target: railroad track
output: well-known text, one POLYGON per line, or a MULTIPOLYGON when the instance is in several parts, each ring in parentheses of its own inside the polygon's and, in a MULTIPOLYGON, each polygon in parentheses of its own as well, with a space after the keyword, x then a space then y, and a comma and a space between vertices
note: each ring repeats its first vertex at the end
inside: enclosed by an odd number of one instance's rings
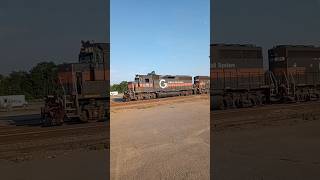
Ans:
POLYGON ((211 118, 214 130, 220 130, 232 127, 241 127, 253 125, 271 125, 277 123, 285 124, 295 122, 316 120, 320 119, 320 102, 311 102, 309 103, 302 103, 282 105, 275 105, 262 107, 251 109, 246 109, 236 110, 221 112, 214 114, 211 118))
POLYGON ((111 102, 111 107, 118 107, 134 105, 141 105, 145 104, 162 103, 175 102, 186 101, 191 101, 197 99, 209 99, 209 95, 202 94, 204 95, 198 95, 182 96, 170 97, 164 98, 150 99, 146 100, 142 100, 126 102, 111 102))
POLYGON ((6 130, 8 131, 0 131, 0 145, 6 144, 10 144, 19 142, 32 141, 39 139, 46 139, 64 137, 77 136, 90 135, 100 133, 105 133, 107 139, 107 131, 108 129, 105 123, 100 123, 93 125, 85 124, 87 125, 73 126, 64 126, 53 128, 22 128, 24 127, 18 128, 10 128, 6 130))
POLYGON ((101 122, 97 123, 78 124, 70 125, 66 125, 55 127, 42 128, 40 127, 14 127, 10 126, 5 129, 2 128, 0 132, 0 159, 11 160, 15 161, 20 159, 23 161, 31 157, 47 156, 47 152, 52 152, 54 156, 55 154, 60 152, 64 153, 65 151, 79 149, 85 149, 89 150, 100 149, 109 149, 109 143, 110 139, 109 134, 110 131, 105 122, 101 122))
MULTIPOLYGON (((111 103, 110 113, 111 112, 120 111, 132 109, 142 109, 155 107, 165 105, 169 105, 181 103, 188 103, 196 101, 208 101, 208 103, 210 99, 208 95, 192 95, 190 96, 184 96, 172 97, 155 99, 147 100, 134 101, 119 103, 111 103)), ((209 110, 209 106, 208 104, 208 108, 209 110)))
MULTIPOLYGON (((263 120, 259 119, 259 120, 253 118, 249 119, 235 120, 234 121, 222 122, 215 123, 213 129, 217 130, 221 130, 226 128, 235 127, 242 127, 250 125, 273 125, 276 123, 286 122, 286 124, 292 122, 302 121, 304 120, 303 118, 295 117, 291 118, 285 117, 273 117, 263 120)), ((319 114, 317 114, 317 117, 319 117, 319 114)), ((315 118, 314 120, 316 120, 315 118)))
POLYGON ((55 152, 51 155, 55 156, 59 154, 65 154, 67 150, 68 151, 76 149, 86 149, 90 150, 101 149, 109 149, 108 140, 105 138, 97 138, 93 139, 84 139, 80 140, 80 139, 67 142, 61 142, 61 141, 45 143, 40 143, 28 144, 25 146, 19 146, 21 147, 13 146, 0 146, 0 159, 7 160, 15 161, 15 162, 19 161, 23 161, 27 160, 32 159, 33 155, 39 158, 40 156, 47 158, 48 156, 48 152, 55 152))
POLYGON ((320 105, 320 101, 312 101, 311 102, 289 103, 291 104, 276 104, 268 105, 257 107, 241 108, 235 109, 221 110, 211 111, 211 112, 213 116, 217 115, 221 115, 235 113, 242 113, 258 111, 269 110, 276 110, 284 108, 293 108, 297 107, 297 108, 302 106, 311 105, 320 105))
POLYGON ((49 131, 70 130, 69 129, 73 130, 74 129, 79 129, 91 127, 102 126, 106 125, 106 123, 102 122, 96 122, 94 123, 76 124, 69 125, 55 126, 50 127, 32 126, 18 126, 10 125, 0 126, 0 135, 3 134, 7 134, 11 132, 19 131, 26 132, 30 132, 49 131))

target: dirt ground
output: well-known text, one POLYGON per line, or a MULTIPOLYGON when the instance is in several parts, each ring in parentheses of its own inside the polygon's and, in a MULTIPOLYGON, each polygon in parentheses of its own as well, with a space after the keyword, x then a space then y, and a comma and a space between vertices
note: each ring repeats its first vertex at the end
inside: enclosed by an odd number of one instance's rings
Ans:
MULTIPOLYGON (((198 179, 209 179, 209 98, 205 96, 192 96, 188 97, 177 97, 137 102, 126 103, 119 101, 112 102, 111 116, 112 150, 111 154, 112 158, 112 179, 123 179, 127 180, 134 179, 198 179)), ((108 171, 108 161, 107 132, 104 124, 67 124, 60 127, 44 128, 40 126, 39 105, 32 105, 25 109, 16 109, 11 112, 0 112, 0 161, 1 179, 12 180, 63 179, 92 180, 104 180, 108 171)))
POLYGON ((282 106, 265 107, 240 111, 231 111, 228 113, 212 113, 212 118, 213 124, 217 124, 213 130, 211 138, 212 154, 211 159, 213 171, 212 179, 223 180, 236 180, 240 179, 253 180, 300 180, 304 179, 313 180, 319 179, 320 175, 320 145, 319 141, 320 137, 320 103, 291 104, 289 107, 282 106))
POLYGON ((130 179, 149 180, 166 179, 171 180, 175 179, 180 180, 205 180, 209 179, 209 156, 210 152, 209 141, 209 116, 210 112, 209 107, 209 96, 193 96, 191 97, 185 97, 169 98, 161 100, 155 100, 142 103, 133 103, 125 107, 114 105, 111 109, 111 179, 116 180, 132 180, 130 179))
MULTIPOLYGON (((227 180, 284 180, 319 179, 320 175, 320 115, 320 102, 268 106, 237 110, 211 112, 211 139, 209 133, 209 98, 205 96, 188 96, 125 103, 118 101, 111 102, 111 180, 128 180, 133 179, 144 180, 171 179, 204 180, 208 179, 227 180), (213 170, 213 176, 209 177, 210 157, 213 170), (211 155, 209 141, 212 140, 211 145, 211 155)), ((17 110, 9 112, 0 112, 0 179, 11 180, 69 179, 86 180, 90 179, 104 180, 108 171, 108 151, 105 125, 101 124, 72 124, 47 129, 39 126, 39 108, 37 104, 25 110, 17 110)))
POLYGON ((74 180, 106 180, 106 174, 108 174, 108 159, 106 159, 107 150, 95 151, 83 151, 75 150, 71 152, 68 152, 62 156, 54 157, 49 157, 46 159, 39 159, 17 163, 15 162, 0 160, 0 165, 1 179, 6 180, 74 180))
POLYGON ((109 171, 109 146, 108 129, 106 123, 102 122, 98 122, 83 124, 76 123, 66 124, 62 126, 48 127, 41 127, 40 120, 40 104, 31 104, 25 109, 23 108, 13 109, 7 112, 4 111, 0 112, 0 179, 11 180, 48 180, 67 179, 88 180, 90 179, 105 180, 109 171))

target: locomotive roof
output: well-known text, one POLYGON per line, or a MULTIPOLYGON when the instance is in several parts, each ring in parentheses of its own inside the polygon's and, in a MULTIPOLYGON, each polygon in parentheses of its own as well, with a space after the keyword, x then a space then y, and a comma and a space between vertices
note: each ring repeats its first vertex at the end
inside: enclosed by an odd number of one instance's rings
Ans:
POLYGON ((245 47, 249 48, 247 47, 252 48, 259 48, 259 47, 253 44, 232 44, 218 43, 213 43, 215 44, 211 44, 211 46, 222 47, 245 47))
POLYGON ((211 78, 208 76, 196 76, 193 78, 211 78))
POLYGON ((160 75, 163 77, 190 77, 192 76, 186 75, 160 75))
POLYGON ((286 48, 301 49, 309 49, 320 50, 320 47, 312 45, 277 45, 275 46, 271 49, 286 48))
POLYGON ((169 77, 191 77, 193 76, 185 75, 158 75, 158 74, 144 75, 136 74, 136 76, 143 76, 141 77, 146 76, 156 76, 169 77))
POLYGON ((81 49, 90 48, 88 47, 98 48, 102 50, 108 50, 110 46, 110 43, 105 43, 99 42, 97 43, 93 41, 83 41, 82 39, 81 44, 82 44, 81 49))

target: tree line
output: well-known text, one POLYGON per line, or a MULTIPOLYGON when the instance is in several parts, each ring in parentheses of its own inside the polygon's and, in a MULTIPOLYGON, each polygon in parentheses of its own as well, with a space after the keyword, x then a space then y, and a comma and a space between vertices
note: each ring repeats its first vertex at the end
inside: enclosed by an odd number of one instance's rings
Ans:
MULTIPOLYGON (((48 95, 54 94, 62 90, 61 89, 57 81, 58 77, 58 67, 55 63, 51 62, 40 62, 29 71, 14 71, 9 74, 5 76, 0 74, 0 96, 11 95, 25 95, 27 100, 40 99, 48 95)), ((111 91, 118 91, 120 94, 127 90, 127 81, 122 81, 121 83, 112 85, 111 87, 111 91)))
POLYGON ((0 75, 0 96, 7 95, 25 95, 27 100, 34 99, 38 99, 42 98, 47 95, 55 92, 58 88, 58 84, 55 82, 57 78, 57 65, 52 62, 40 62, 29 71, 12 71, 9 75, 5 76, 6 75, 0 75))
POLYGON ((118 91, 119 93, 123 93, 124 92, 128 89, 128 85, 127 81, 122 81, 121 83, 117 84, 113 84, 111 87, 111 91, 118 91))

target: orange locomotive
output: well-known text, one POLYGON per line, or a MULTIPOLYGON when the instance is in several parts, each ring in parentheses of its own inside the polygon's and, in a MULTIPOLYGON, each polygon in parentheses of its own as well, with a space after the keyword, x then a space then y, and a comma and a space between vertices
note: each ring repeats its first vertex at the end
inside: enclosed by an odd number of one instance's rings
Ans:
POLYGON ((194 81, 196 82, 195 85, 192 81, 192 76, 176 75, 177 76, 167 75, 158 75, 153 72, 146 75, 135 75, 135 82, 128 82, 128 90, 124 94, 123 100, 127 101, 136 100, 151 99, 167 97, 178 96, 185 96, 195 94, 209 93, 209 84, 210 78, 207 76, 196 76, 194 81))
POLYGON ((320 47, 295 45, 284 45, 276 46, 268 51, 269 69, 264 68, 262 52, 262 48, 254 45, 226 44, 210 44, 211 74, 211 110, 248 107, 265 104, 292 102, 315 100, 320 100, 320 47))
POLYGON ((45 126, 55 125, 61 125, 63 122, 76 120, 82 122, 107 120, 109 117, 109 73, 109 44, 105 43, 82 42, 82 45, 79 56, 79 63, 62 64, 58 66, 58 75, 57 82, 60 86, 60 93, 53 96, 48 96, 45 103, 45 107, 42 110, 42 121, 45 126))

